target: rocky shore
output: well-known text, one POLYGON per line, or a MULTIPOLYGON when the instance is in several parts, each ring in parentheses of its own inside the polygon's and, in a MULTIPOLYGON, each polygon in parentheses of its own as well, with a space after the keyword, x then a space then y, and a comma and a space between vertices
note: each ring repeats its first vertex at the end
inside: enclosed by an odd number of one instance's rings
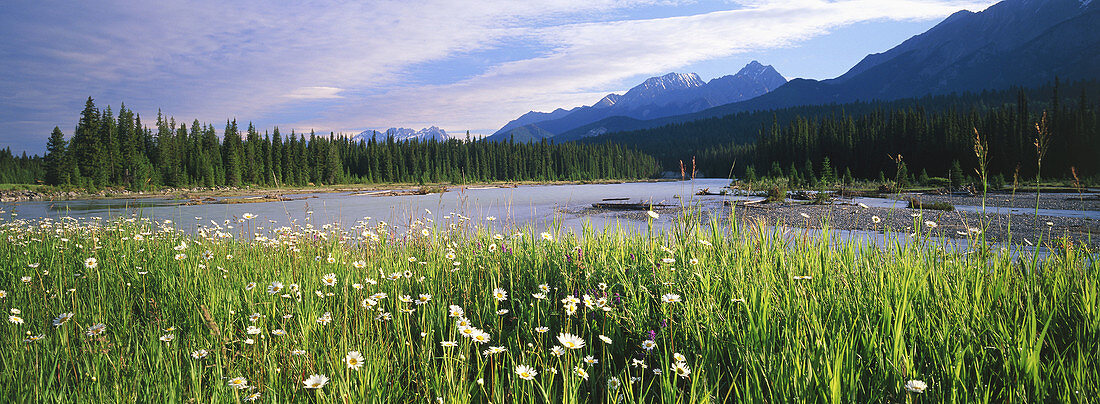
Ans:
MULTIPOLYGON (((1077 245, 1084 245, 1095 251, 1100 250, 1100 220, 1086 217, 1049 216, 1029 214, 985 214, 957 211, 920 210, 904 208, 866 207, 836 199, 832 204, 815 205, 801 202, 759 203, 744 204, 737 200, 732 208, 726 204, 727 198, 717 197, 697 200, 704 224, 713 217, 722 222, 728 220, 731 213, 742 223, 753 223, 763 221, 771 225, 781 224, 789 227, 807 229, 820 229, 826 226, 833 230, 860 231, 877 233, 928 234, 935 237, 951 239, 966 239, 981 235, 994 242, 1010 242, 1016 245, 1032 245, 1042 240, 1044 244, 1053 239, 1066 237, 1077 245)), ((1040 209, 1051 209, 1100 211, 1100 201, 1088 200, 1096 194, 1079 198, 1078 194, 1051 193, 1040 195, 1040 209)), ((1010 195, 995 195, 986 199, 987 206, 1030 208, 1035 207, 1035 194, 1019 194, 1014 197, 1010 195)), ((646 211, 613 212, 584 207, 569 212, 576 214, 593 214, 615 219, 646 221, 646 211)), ((939 201, 961 206, 981 204, 981 198, 943 195, 937 196, 919 195, 924 203, 939 201)), ((680 211, 681 207, 658 209, 662 220, 672 220, 680 211)))

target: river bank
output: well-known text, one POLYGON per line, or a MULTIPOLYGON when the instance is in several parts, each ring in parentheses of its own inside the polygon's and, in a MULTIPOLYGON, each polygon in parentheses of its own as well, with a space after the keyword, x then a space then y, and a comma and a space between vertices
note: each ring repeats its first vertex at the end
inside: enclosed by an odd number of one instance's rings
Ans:
MULTIPOLYGON (((743 224, 760 222, 803 229, 820 230, 826 227, 834 231, 871 233, 875 234, 898 233, 934 237, 942 239, 967 239, 983 236, 989 241, 1029 246, 1055 238, 1065 238, 1079 245, 1084 245, 1093 250, 1100 250, 1100 214, 1100 202, 1095 201, 1096 194, 1042 193, 1039 197, 1040 214, 1028 213, 1036 204, 1036 194, 993 194, 986 198, 987 209, 984 214, 969 208, 981 205, 981 197, 942 195, 902 195, 889 198, 870 198, 879 203, 872 206, 859 201, 868 199, 835 199, 826 204, 813 204, 803 201, 792 201, 765 203, 762 198, 736 199, 718 195, 698 196, 682 206, 697 206, 703 223, 708 223, 712 218, 725 223, 732 216, 743 224), (894 198, 900 201, 918 197, 923 203, 942 202, 961 208, 950 211, 908 208, 904 202, 893 203, 894 198)), ((578 215, 596 215, 608 219, 646 221, 646 211, 615 211, 590 207, 580 207, 567 212, 578 215)), ((663 220, 672 220, 684 211, 685 207, 677 206, 654 209, 663 220)))
POLYGON ((327 193, 387 191, 411 190, 425 188, 451 190, 483 188, 504 188, 525 185, 568 185, 591 184, 615 184, 629 182, 663 182, 671 180, 652 179, 647 180, 537 181, 505 181, 458 184, 442 183, 419 184, 413 183, 371 184, 344 184, 328 186, 282 187, 217 187, 165 188, 149 191, 133 191, 122 188, 108 188, 90 192, 79 189, 58 190, 52 187, 30 186, 24 189, 10 189, 0 190, 0 202, 85 200, 106 199, 129 199, 152 198, 202 200, 210 198, 235 198, 258 197, 275 202, 288 195, 327 193))

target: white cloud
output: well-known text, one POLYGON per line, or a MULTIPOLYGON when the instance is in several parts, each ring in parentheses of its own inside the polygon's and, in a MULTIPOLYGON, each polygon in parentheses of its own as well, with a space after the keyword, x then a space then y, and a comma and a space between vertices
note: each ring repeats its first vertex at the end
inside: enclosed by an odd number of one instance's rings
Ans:
POLYGON ((356 125, 350 118, 371 122, 403 116, 415 122, 432 121, 446 128, 495 128, 530 109, 545 110, 593 103, 624 79, 667 72, 695 63, 745 52, 791 45, 852 23, 880 19, 903 20, 939 18, 964 8, 979 9, 989 5, 991 1, 965 2, 904 0, 888 2, 872 0, 826 1, 818 0, 759 1, 746 8, 688 16, 611 22, 570 24, 534 29, 524 33, 553 50, 546 55, 501 64, 476 77, 447 85, 398 89, 385 94, 385 104, 369 108, 364 104, 352 103, 315 123, 329 122, 339 127, 356 125))
POLYGON ((845 0, 742 1, 740 9, 680 17, 621 20, 629 10, 656 5, 659 9, 674 2, 655 0, 426 1, 413 4, 396 0, 364 2, 301 2, 276 6, 261 1, 135 2, 118 1, 111 3, 75 3, 65 7, 24 2, 0 4, 0 53, 6 60, 0 67, 0 127, 42 144, 54 124, 71 129, 85 97, 92 94, 100 104, 124 101, 148 118, 159 108, 179 119, 221 122, 227 117, 256 121, 259 126, 344 131, 373 127, 438 125, 452 132, 496 127, 530 109, 549 109, 591 103, 629 78, 666 72, 699 62, 751 50, 788 45, 854 22, 878 19, 923 19, 941 17, 961 8, 985 7, 991 1, 845 0), (442 84, 418 85, 426 80, 414 69, 424 63, 443 63, 457 56, 518 44, 536 49, 536 56, 491 65, 479 74, 442 84), (302 111, 302 101, 323 100, 317 110, 302 111), (56 122, 40 127, 15 121, 56 122))
POLYGON ((285 95, 285 97, 295 99, 322 99, 343 98, 339 93, 344 90, 335 87, 315 86, 309 87, 301 87, 285 95))

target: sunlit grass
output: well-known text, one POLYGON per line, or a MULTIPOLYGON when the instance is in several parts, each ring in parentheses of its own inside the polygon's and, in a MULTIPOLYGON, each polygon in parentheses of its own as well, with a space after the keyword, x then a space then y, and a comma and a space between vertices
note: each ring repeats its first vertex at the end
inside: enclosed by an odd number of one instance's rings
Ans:
POLYGON ((351 228, 331 226, 262 229, 261 217, 187 236, 152 221, 8 221, 0 229, 2 307, 14 318, 0 327, 0 397, 27 402, 406 402, 789 402, 921 402, 1092 401, 1100 381, 1097 341, 1100 337, 1100 269, 1091 252, 1066 248, 1039 260, 1019 259, 997 248, 957 253, 928 239, 875 245, 865 241, 836 242, 827 234, 814 237, 765 224, 685 226, 655 234, 583 231, 577 236, 549 229, 505 229, 495 222, 450 215, 431 216, 400 226, 364 221, 351 228))

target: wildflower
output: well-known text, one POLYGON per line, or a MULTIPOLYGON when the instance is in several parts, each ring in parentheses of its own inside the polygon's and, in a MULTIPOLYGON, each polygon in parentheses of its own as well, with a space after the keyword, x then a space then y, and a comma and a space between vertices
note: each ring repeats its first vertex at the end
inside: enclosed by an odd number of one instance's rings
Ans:
POLYGON ((681 298, 679 294, 669 293, 662 296, 662 301, 665 303, 676 303, 681 302, 681 298))
POLYGON ((578 376, 585 380, 588 380, 589 376, 587 371, 585 369, 578 365, 578 366, 574 368, 574 373, 578 376))
POLYGON ((352 264, 354 268, 360 269, 365 268, 366 264, 365 261, 361 260, 357 260, 359 261, 354 261, 352 264))
POLYGON ((501 346, 490 346, 488 349, 483 352, 483 356, 488 356, 500 353, 506 352, 508 350, 507 349, 501 346))
POLYGON ((577 307, 575 303, 570 302, 565 305, 566 314, 569 316, 573 315, 576 311, 577 307))
POLYGON ((245 399, 245 401, 254 401, 258 400, 261 396, 261 392, 255 392, 248 395, 245 399))
POLYGON ((283 336, 287 334, 287 333, 285 330, 281 329, 276 329, 272 331, 272 335, 281 336, 283 336))
POLYGON ((710 241, 701 239, 699 239, 698 242, 701 245, 709 247, 713 245, 710 241))
POLYGON ((507 309, 500 309, 495 312, 499 315, 505 315, 509 313, 509 310, 507 309))
POLYGON ((327 286, 335 286, 337 282, 337 279, 335 274, 334 273, 330 273, 322 276, 321 280, 324 285, 327 286))
POLYGON ((184 253, 179 253, 174 256, 175 261, 176 260, 179 261, 183 260, 187 258, 187 255, 184 253))
POLYGON ((89 327, 86 332, 86 335, 91 336, 96 336, 106 331, 106 325, 102 323, 98 323, 89 327))
POLYGON ((495 288, 493 291, 493 297, 498 301, 503 301, 507 300, 507 293, 504 289, 500 288, 495 288))
POLYGON ((643 349, 647 350, 648 351, 653 349, 657 346, 655 341, 651 339, 648 339, 643 341, 642 345, 643 349))
POLYGON ((35 342, 41 340, 45 338, 45 334, 40 334, 38 335, 34 335, 28 336, 25 340, 24 338, 24 342, 29 343, 35 342))
POLYGON ((455 347, 458 345, 457 342, 458 341, 441 341, 440 344, 443 347, 455 347))
POLYGON ((573 349, 580 349, 584 347, 585 341, 579 337, 575 335, 568 333, 560 333, 557 338, 560 343, 566 348, 573 349))
POLYGON ((672 264, 676 262, 676 261, 674 258, 668 257, 667 258, 663 258, 661 261, 666 264, 672 264))
POLYGON ((358 370, 363 366, 364 362, 364 358, 359 351, 349 351, 345 357, 344 362, 348 369, 358 370))
POLYGON ((534 378, 538 373, 536 369, 532 367, 525 365, 517 365, 515 368, 515 372, 521 379, 530 381, 534 379, 534 378))
POLYGON ((679 376, 683 378, 687 378, 691 372, 690 368, 685 362, 679 361, 672 365, 672 370, 679 376))
POLYGON ((316 320, 317 323, 322 325, 323 326, 328 325, 331 321, 332 320, 330 312, 326 312, 316 320))
POLYGON ((449 305, 449 316, 452 317, 461 317, 464 315, 464 311, 461 306, 455 305, 449 305))
POLYGON ((253 219, 257 216, 251 213, 244 213, 241 217, 247 220, 249 220, 253 219))
POLYGON ((543 284, 541 284, 537 287, 544 293, 548 293, 550 292, 550 288, 547 283, 546 285, 545 283, 543 284))
POLYGON ((264 316, 257 312, 255 313, 254 313, 249 316, 249 320, 252 322, 256 322, 257 321, 264 316))
POLYGON ((420 294, 416 302, 417 305, 421 305, 430 302, 430 301, 432 297, 430 294, 420 294))
POLYGON ((323 387, 328 383, 329 379, 327 376, 318 374, 313 374, 303 382, 306 389, 319 389, 323 387))
POLYGON ((616 390, 621 387, 621 382, 619 378, 615 377, 612 377, 608 379, 607 385, 609 390, 616 390))
POLYGON ((674 360, 678 362, 686 362, 686 357, 683 355, 679 353, 674 353, 673 356, 674 360))
POLYGON ((209 354, 208 350, 202 349, 198 349, 200 350, 193 351, 191 354, 192 358, 199 360, 206 358, 209 354))
POLYGON ((246 332, 247 334, 252 335, 257 335, 261 333, 262 331, 259 327, 253 326, 251 326, 251 325, 247 327, 246 332))
POLYGON ((928 386, 924 381, 920 380, 909 380, 904 386, 907 391, 914 393, 922 393, 926 390, 928 386))
POLYGON ((0 290, 0 298, 6 298, 7 294, 6 290, 0 290))
POLYGON ((412 303, 412 297, 409 295, 400 295, 398 299, 402 302, 405 303, 412 303))
POLYGON ((94 269, 98 267, 98 262, 96 258, 94 257, 90 257, 90 258, 85 259, 84 264, 87 269, 94 269))
POLYGON ((291 351, 291 354, 295 356, 302 356, 307 354, 306 350, 296 349, 291 351))
POLYGON ((535 328, 535 331, 541 334, 541 333, 545 333, 549 331, 549 328, 544 326, 540 326, 535 328))
POLYGON ((600 340, 607 344, 612 344, 612 342, 613 342, 611 338, 601 334, 601 335, 598 336, 600 340))
POLYGON ((648 210, 647 213, 648 216, 653 219, 657 219, 659 218, 659 214, 656 212, 652 210, 648 210))
POLYGON ((539 292, 540 293, 536 293, 532 294, 532 297, 539 300, 545 300, 547 297, 545 293, 539 292))
POLYGON ((925 226, 931 229, 935 228, 937 227, 937 223, 933 221, 925 221, 925 226))
POLYGON ((551 349, 551 354, 556 357, 559 357, 565 354, 565 350, 560 346, 554 345, 551 349))
POLYGON ((160 342, 161 341, 167 343, 169 343, 174 340, 175 336, 174 334, 166 334, 159 337, 160 342))
POLYGON ((878 217, 873 215, 871 218, 872 222, 876 224, 880 223, 881 222, 881 218, 878 217))
POLYGON ((661 369, 653 369, 653 374, 658 376, 662 374, 663 373, 661 369))
POLYGON ((66 323, 73 317, 74 313, 69 312, 67 313, 63 313, 57 316, 53 321, 53 326, 58 327, 66 323))
POLYGON ((284 288, 284 284, 280 282, 277 281, 273 281, 267 288, 267 293, 271 295, 274 295, 279 293, 284 288))
POLYGON ((20 317, 16 315, 10 315, 8 320, 10 323, 20 325, 24 323, 24 320, 20 317))
POLYGON ((247 389, 248 387, 247 383, 247 379, 243 377, 236 377, 229 380, 228 383, 229 386, 240 390, 247 389))
POLYGON ((588 355, 583 358, 584 362, 590 365, 598 364, 598 360, 593 357, 594 356, 588 355))
POLYGON ((553 241, 553 236, 548 232, 542 232, 540 235, 543 240, 548 241, 553 241))
POLYGON ((480 344, 486 343, 491 340, 491 336, 486 332, 478 330, 480 331, 471 337, 474 341, 480 344))

